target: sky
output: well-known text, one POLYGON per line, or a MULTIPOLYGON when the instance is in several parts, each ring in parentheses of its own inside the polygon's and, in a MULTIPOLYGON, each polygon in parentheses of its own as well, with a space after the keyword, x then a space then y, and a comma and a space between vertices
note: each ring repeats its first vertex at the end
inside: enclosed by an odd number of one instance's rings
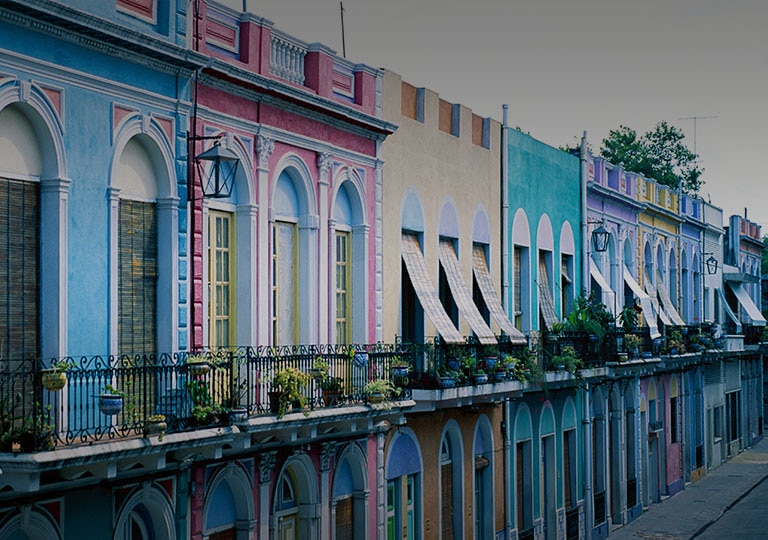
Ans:
POLYGON ((761 225, 763 235, 768 235, 768 172, 762 161, 768 150, 768 0, 467 0, 344 0, 344 43, 339 0, 222 0, 224 4, 274 21, 274 27, 307 43, 320 42, 354 62, 395 71, 408 83, 437 92, 443 99, 470 107, 476 114, 502 121, 502 104, 509 105, 508 124, 554 147, 572 145, 586 132, 590 146, 596 153, 610 130, 625 125, 642 134, 664 120, 684 131, 686 145, 700 155, 704 184, 699 195, 723 209, 725 218, 735 213, 761 225))

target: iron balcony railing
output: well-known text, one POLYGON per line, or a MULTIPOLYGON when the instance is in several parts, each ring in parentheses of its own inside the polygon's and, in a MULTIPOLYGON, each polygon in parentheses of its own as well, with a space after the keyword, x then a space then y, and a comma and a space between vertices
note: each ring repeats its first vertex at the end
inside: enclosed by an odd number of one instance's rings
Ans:
POLYGON ((165 434, 221 425, 255 415, 272 414, 269 394, 272 389, 272 378, 285 368, 293 368, 309 375, 300 389, 306 410, 367 401, 366 387, 372 380, 383 379, 393 383, 389 398, 410 398, 410 354, 393 344, 372 345, 245 347, 193 355, 186 353, 152 355, 68 357, 45 362, 38 360, 0 360, 0 452, 26 452, 144 435, 152 421, 165 420, 165 434))

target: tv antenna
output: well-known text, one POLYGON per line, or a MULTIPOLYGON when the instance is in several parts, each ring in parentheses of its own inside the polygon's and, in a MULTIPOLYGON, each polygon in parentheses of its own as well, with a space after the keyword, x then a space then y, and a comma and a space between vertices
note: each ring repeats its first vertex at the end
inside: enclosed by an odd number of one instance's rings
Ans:
POLYGON ((344 18, 345 10, 343 5, 343 1, 340 1, 340 8, 341 24, 342 46, 342 52, 343 58, 346 58, 345 35, 344 30, 344 18))
POLYGON ((693 150, 694 154, 698 157, 696 142, 697 124, 697 120, 710 119, 714 119, 719 117, 717 116, 693 116, 680 118, 678 120, 693 120, 693 150))

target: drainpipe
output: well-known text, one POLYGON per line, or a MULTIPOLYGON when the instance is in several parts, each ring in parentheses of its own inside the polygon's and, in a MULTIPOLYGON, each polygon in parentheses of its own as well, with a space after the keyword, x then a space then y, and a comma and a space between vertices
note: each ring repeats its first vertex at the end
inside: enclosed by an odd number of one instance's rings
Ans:
POLYGON ((509 266, 508 262, 509 258, 509 230, 508 232, 509 212, 508 161, 508 104, 503 104, 503 119, 501 137, 501 251, 501 287, 502 301, 505 308, 510 315, 510 299, 508 270, 509 266))
POLYGON ((581 205, 581 225, 582 247, 580 254, 582 258, 582 271, 581 290, 586 290, 586 284, 589 278, 589 259, 587 255, 588 241, 587 226, 588 228, 587 203, 587 179, 588 175, 586 170, 587 164, 586 156, 587 152, 587 132, 585 129, 581 141, 580 155, 581 205))
POLYGON ((590 408, 590 386, 588 382, 585 382, 583 404, 583 429, 584 451, 583 458, 584 482, 583 480, 585 506, 584 510, 585 522, 585 537, 589 540, 592 536, 592 526, 594 522, 594 513, 593 504, 594 500, 593 493, 594 486, 592 485, 593 477, 592 466, 593 468, 592 453, 594 450, 592 447, 592 430, 590 408))
POLYGON ((511 426, 511 401, 506 398, 504 402, 502 430, 503 444, 504 490, 505 533, 504 538, 510 540, 513 523, 512 518, 511 497, 512 483, 511 478, 513 473, 511 466, 511 435, 512 431, 511 426))

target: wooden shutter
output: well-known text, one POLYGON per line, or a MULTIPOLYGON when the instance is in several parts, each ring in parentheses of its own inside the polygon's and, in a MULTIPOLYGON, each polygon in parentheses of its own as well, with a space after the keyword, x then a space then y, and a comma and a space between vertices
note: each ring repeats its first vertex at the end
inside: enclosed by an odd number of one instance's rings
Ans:
POLYGON ((351 496, 337 501, 335 517, 336 521, 336 540, 354 540, 354 525, 353 502, 354 500, 351 496))
POLYGON ((118 307, 118 348, 121 355, 151 354, 156 352, 157 325, 156 321, 157 303, 157 217, 155 205, 151 203, 121 200, 119 212, 118 253, 119 290, 118 307))
POLYGON ((13 362, 40 357, 39 330, 39 313, 40 309, 39 286, 40 193, 38 183, 0 179, 0 357, 13 362))
POLYGON ((442 534, 441 538, 444 540, 450 540, 454 539, 453 521, 453 480, 452 463, 441 464, 441 514, 442 534))

